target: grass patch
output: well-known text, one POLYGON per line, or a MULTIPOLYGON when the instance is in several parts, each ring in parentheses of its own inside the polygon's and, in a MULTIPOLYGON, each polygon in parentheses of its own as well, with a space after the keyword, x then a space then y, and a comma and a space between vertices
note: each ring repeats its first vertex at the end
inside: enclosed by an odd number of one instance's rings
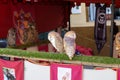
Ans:
POLYGON ((73 61, 88 62, 98 63, 107 64, 114 64, 112 65, 116 64, 120 64, 120 59, 116 58, 108 57, 92 56, 77 56, 76 54, 72 60, 69 60, 68 56, 64 53, 61 54, 57 53, 44 52, 34 51, 30 52, 30 51, 15 49, 5 48, 0 48, 0 55, 6 55, 15 56, 27 58, 33 58, 44 59, 48 59, 49 61, 49 59, 62 61, 66 60, 64 61, 73 61))

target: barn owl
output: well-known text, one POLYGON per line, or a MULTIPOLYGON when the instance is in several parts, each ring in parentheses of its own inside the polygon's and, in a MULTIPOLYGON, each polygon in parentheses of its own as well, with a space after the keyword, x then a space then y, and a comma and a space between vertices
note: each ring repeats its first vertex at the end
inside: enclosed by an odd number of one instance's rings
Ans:
POLYGON ((68 31, 64 36, 63 40, 65 53, 66 53, 70 60, 72 59, 75 53, 76 47, 75 38, 76 40, 76 35, 74 31, 68 31))
POLYGON ((115 39, 114 43, 115 49, 120 56, 120 32, 118 32, 115 37, 115 39))
POLYGON ((56 52, 62 53, 64 49, 63 48, 63 42, 62 38, 59 33, 55 32, 56 31, 52 31, 48 33, 48 39, 56 50, 58 51, 56 52))

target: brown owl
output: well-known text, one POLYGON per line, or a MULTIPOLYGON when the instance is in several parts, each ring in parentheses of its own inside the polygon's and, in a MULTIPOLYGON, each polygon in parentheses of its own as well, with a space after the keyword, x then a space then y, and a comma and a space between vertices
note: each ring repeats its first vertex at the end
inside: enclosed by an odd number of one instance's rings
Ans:
POLYGON ((59 33, 55 32, 56 31, 52 31, 48 33, 48 39, 51 43, 53 46, 57 51, 58 52, 62 53, 64 51, 63 46, 63 42, 62 38, 59 33))
POLYGON ((118 53, 116 54, 120 56, 120 32, 118 32, 115 37, 114 46, 114 53, 118 53))
POLYGON ((15 28, 11 28, 8 30, 7 39, 7 46, 15 46, 16 44, 16 29, 15 28))
POLYGON ((68 31, 64 36, 63 42, 64 44, 64 48, 65 52, 69 58, 70 59, 72 59, 75 53, 76 47, 75 38, 76 40, 76 35, 74 31, 68 31))

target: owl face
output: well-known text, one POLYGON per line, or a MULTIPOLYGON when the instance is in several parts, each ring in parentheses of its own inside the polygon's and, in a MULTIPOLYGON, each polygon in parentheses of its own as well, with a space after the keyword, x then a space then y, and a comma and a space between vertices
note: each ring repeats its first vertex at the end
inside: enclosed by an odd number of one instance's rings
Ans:
POLYGON ((52 35, 48 35, 48 39, 52 44, 55 48, 55 37, 52 35))
POLYGON ((116 37, 115 38, 116 41, 120 43, 120 33, 117 33, 116 37))
POLYGON ((15 38, 16 37, 16 33, 15 29, 11 28, 8 32, 8 35, 14 37, 15 38))
POLYGON ((66 33, 65 36, 73 39, 76 39, 76 35, 74 31, 70 31, 66 33))
POLYGON ((7 38, 7 42, 8 46, 14 46, 16 42, 16 29, 14 28, 10 28, 8 32, 7 38))

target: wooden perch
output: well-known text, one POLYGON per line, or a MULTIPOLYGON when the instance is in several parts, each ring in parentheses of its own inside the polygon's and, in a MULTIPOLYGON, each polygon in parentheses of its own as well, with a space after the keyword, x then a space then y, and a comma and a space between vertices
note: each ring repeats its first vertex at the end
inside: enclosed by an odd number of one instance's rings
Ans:
POLYGON ((89 66, 100 67, 109 67, 107 68, 112 67, 119 68, 120 64, 119 66, 120 62, 120 59, 116 58, 106 57, 90 56, 76 56, 72 59, 74 60, 69 60, 69 59, 66 54, 62 53, 64 54, 60 53, 62 54, 53 53, 45 52, 40 52, 36 51, 32 52, 24 50, 10 49, 5 48, 1 48, 0 51, 0 56, 12 57, 13 59, 14 57, 17 58, 28 59, 35 60, 39 60, 46 61, 51 63, 52 62, 63 63, 76 64, 80 64, 89 66))

